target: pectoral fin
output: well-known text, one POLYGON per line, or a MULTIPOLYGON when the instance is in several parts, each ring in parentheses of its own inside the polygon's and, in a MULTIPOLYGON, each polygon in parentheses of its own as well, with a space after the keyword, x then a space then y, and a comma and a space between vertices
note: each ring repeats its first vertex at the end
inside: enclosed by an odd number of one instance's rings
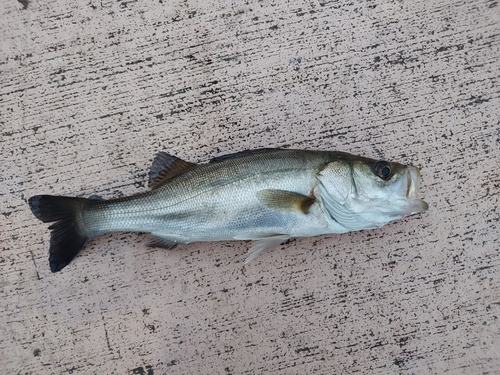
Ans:
POLYGON ((260 254, 265 252, 279 245, 289 239, 291 237, 287 235, 275 235, 275 236, 263 238, 254 242, 250 248, 248 252, 248 256, 244 263, 248 264, 260 254))
POLYGON ((257 197, 261 203, 270 208, 278 210, 291 211, 298 211, 307 214, 310 208, 315 201, 314 197, 309 196, 289 191, 273 189, 268 189, 257 192, 257 197))
POLYGON ((174 177, 184 173, 189 170, 193 169, 198 164, 187 162, 165 152, 159 152, 154 159, 149 174, 149 186, 151 189, 155 189, 162 185, 167 181, 174 177))

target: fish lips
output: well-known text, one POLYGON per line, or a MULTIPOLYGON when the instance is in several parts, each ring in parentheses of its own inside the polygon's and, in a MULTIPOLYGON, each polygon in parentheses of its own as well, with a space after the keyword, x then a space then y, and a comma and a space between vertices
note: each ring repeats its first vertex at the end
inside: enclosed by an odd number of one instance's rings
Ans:
POLYGON ((408 166, 406 172, 396 181, 389 187, 398 199, 405 201, 404 215, 410 215, 423 212, 428 209, 428 204, 424 201, 416 197, 418 196, 421 179, 420 172, 416 167, 408 166))

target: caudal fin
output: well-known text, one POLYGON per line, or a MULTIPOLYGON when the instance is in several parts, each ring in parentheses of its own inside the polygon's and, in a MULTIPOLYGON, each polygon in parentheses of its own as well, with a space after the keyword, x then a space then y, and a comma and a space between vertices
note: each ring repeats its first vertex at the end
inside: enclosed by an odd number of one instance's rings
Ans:
POLYGON ((44 222, 54 222, 49 228, 51 232, 49 256, 49 263, 52 272, 58 272, 71 262, 78 252, 91 238, 89 233, 87 233, 81 221, 82 213, 91 205, 96 202, 88 199, 45 195, 37 195, 32 197, 28 200, 31 210, 36 217, 44 222))

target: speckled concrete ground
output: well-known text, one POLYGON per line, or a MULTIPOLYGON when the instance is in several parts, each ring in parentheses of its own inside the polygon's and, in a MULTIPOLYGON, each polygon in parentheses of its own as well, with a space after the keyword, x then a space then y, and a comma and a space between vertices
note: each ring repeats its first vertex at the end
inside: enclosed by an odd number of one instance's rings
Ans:
POLYGON ((500 6, 491 0, 389 1, 147 1, 2 1, 1 5, 0 100, 0 276, 1 298, 0 365, 7 374, 328 374, 366 373, 471 374, 500 373, 499 161, 500 151, 500 6), (423 175, 422 193, 431 206, 427 213, 399 221, 378 230, 294 240, 244 266, 248 242, 193 244, 171 251, 146 248, 144 235, 116 233, 96 238, 61 273, 51 274, 47 260, 49 232, 29 211, 26 198, 39 193, 84 196, 97 193, 106 198, 144 192, 148 167, 156 151, 165 150, 191 161, 205 161, 216 155, 264 146, 338 150, 419 165, 423 175))

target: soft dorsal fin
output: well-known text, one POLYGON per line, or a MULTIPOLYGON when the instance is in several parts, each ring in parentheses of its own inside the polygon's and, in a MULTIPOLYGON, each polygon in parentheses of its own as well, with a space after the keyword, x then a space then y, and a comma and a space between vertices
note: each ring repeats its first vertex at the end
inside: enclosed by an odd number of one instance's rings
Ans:
POLYGON ((275 189, 265 189, 257 192, 257 197, 261 203, 272 209, 288 211, 298 211, 307 214, 310 208, 315 202, 315 198, 298 193, 275 189))
POLYGON ((193 169, 198 164, 187 162, 165 152, 159 152, 154 159, 149 174, 149 186, 151 189, 155 189, 162 185, 167 181, 174 177, 184 173, 189 170, 193 169))

